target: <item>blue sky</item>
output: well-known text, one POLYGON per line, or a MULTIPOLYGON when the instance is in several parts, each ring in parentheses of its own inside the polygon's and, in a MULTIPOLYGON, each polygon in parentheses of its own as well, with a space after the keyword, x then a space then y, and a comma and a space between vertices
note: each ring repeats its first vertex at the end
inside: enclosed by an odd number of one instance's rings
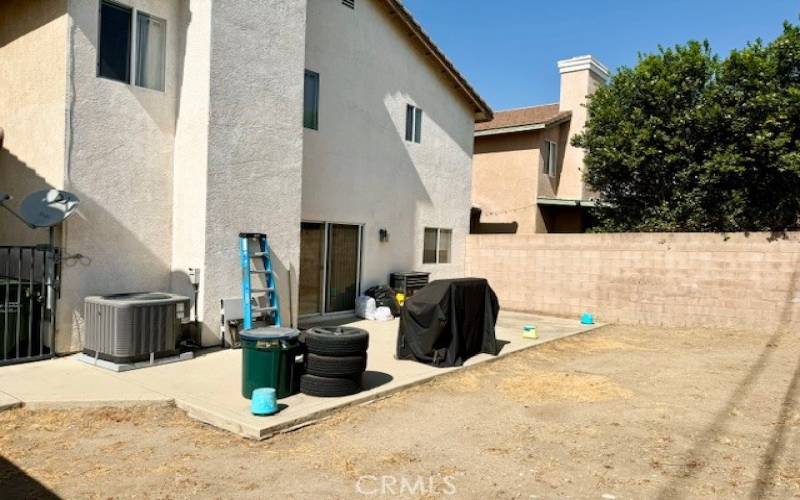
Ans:
POLYGON ((590 53, 612 69, 635 64, 639 52, 654 52, 659 45, 668 46, 694 39, 708 39, 714 51, 722 55, 759 37, 766 41, 773 39, 780 33, 784 19, 798 23, 800 4, 797 0, 587 0, 556 1, 521 0, 404 0, 405 4, 434 40, 495 110, 558 101, 558 78, 557 60, 590 53))

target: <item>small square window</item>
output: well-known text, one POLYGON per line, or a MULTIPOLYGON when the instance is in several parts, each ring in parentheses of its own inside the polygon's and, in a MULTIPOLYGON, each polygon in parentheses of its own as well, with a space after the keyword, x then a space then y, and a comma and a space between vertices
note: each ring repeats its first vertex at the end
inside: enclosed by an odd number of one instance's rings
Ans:
POLYGON ((423 264, 447 263, 451 262, 452 229, 430 228, 424 228, 423 256, 423 264))
POLYGON ((166 21, 154 17, 142 12, 137 12, 136 77, 136 85, 155 90, 164 91, 165 85, 166 28, 166 21))
POLYGON ((309 129, 318 130, 319 124, 319 91, 320 79, 319 74, 312 71, 306 70, 304 84, 304 104, 303 123, 304 127, 309 129))
POLYGON ((97 74, 102 77, 130 84, 132 17, 132 9, 109 1, 103 0, 100 5, 98 41, 98 53, 97 74))
POLYGON ((406 116, 406 131, 405 135, 406 141, 412 142, 421 143, 422 118, 423 114, 422 110, 411 105, 407 105, 406 116))
POLYGON ((557 143, 550 141, 545 141, 544 156, 544 171, 548 176, 555 177, 557 174, 557 168, 558 154, 557 143))

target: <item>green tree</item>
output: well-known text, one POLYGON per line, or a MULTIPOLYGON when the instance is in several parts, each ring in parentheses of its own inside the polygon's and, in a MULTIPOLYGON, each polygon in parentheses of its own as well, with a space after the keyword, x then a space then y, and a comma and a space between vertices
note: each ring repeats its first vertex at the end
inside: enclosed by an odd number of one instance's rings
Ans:
POLYGON ((721 60, 713 55, 707 43, 693 42, 640 57, 636 67, 619 69, 607 86, 597 90, 588 103, 589 118, 585 131, 574 138, 573 144, 586 150, 584 178, 603 202, 596 214, 602 231, 705 231, 780 230, 797 224, 800 213, 800 27, 785 22, 782 35, 767 45, 757 41, 721 60))

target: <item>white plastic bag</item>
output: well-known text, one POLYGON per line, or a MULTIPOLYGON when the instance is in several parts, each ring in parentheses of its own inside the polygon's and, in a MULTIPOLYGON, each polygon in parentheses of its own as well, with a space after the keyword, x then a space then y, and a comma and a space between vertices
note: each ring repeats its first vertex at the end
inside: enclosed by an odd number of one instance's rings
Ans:
POLYGON ((359 317, 370 320, 375 320, 376 310, 376 303, 374 298, 362 295, 362 296, 357 297, 356 301, 355 310, 356 315, 359 317))
POLYGON ((374 320, 381 321, 389 321, 395 319, 389 307, 381 306, 376 309, 375 316, 374 320))

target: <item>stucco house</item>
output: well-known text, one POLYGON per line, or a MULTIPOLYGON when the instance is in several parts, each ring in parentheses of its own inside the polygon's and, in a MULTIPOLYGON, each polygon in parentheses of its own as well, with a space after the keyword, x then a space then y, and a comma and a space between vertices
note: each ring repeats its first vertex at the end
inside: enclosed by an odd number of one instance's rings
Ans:
POLYGON ((587 208, 592 207, 591 194, 582 181, 583 151, 570 145, 570 139, 584 128, 587 118, 586 101, 591 94, 609 79, 609 71, 604 65, 591 56, 582 56, 557 62, 561 77, 559 102, 555 103, 496 112, 492 120, 476 123, 472 191, 474 207, 480 210, 481 222, 498 224, 516 222, 517 233, 581 232, 586 224, 587 208))
MULTIPOLYGON (((397 0, 6 0, 0 4, 0 125, 6 132, 0 158, 0 186, 19 200, 29 192, 50 187, 73 191, 81 200, 80 211, 59 228, 57 242, 64 250, 55 350, 65 352, 81 348, 84 296, 158 289, 192 296, 188 269, 200 269, 198 308, 204 346, 220 343, 220 299, 240 296, 240 273, 237 246, 239 232, 266 232, 273 251, 284 319, 352 311, 356 294, 367 287, 386 282, 391 271, 430 271, 433 278, 462 276, 465 268, 465 241, 469 226, 474 123, 492 119, 492 111, 397 0)), ((5 213, 0 213, 0 245, 18 245, 41 241, 46 235, 29 229, 5 213)))

